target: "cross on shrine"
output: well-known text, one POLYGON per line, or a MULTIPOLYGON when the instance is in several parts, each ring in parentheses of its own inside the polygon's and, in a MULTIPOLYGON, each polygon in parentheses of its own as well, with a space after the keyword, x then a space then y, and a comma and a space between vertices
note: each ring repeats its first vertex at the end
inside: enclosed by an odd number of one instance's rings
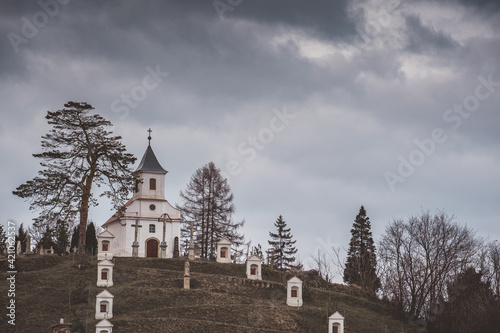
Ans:
POLYGON ((163 222, 163 242, 165 242, 166 232, 166 225, 167 221, 172 222, 172 220, 168 213, 163 213, 158 219, 159 222, 163 222))
POLYGON ((138 228, 141 228, 142 226, 138 224, 138 220, 135 221, 135 225, 133 224, 130 225, 133 227, 135 227, 135 242, 137 242, 138 230, 138 228))

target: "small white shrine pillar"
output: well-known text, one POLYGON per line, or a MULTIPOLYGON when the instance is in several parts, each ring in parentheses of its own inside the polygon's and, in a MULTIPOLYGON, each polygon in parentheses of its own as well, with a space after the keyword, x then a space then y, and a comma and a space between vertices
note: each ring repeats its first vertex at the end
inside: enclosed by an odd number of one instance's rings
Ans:
POLYGON ((190 260, 194 260, 195 258, 195 248, 190 246, 188 252, 188 259, 190 260))
POLYGON ((224 238, 220 240, 217 244, 217 262, 224 263, 231 263, 231 247, 232 243, 226 238, 224 236, 224 238))
POLYGON ((299 307, 303 305, 302 290, 302 285, 303 283, 300 279, 296 277, 292 277, 287 283, 287 305, 290 306, 299 307))
POLYGON ((112 323, 105 319, 104 319, 94 326, 96 326, 96 333, 112 333, 112 329, 113 325, 112 323))
POLYGON ((331 315, 328 320, 328 333, 344 333, 344 317, 337 311, 331 315))
POLYGON ((189 261, 187 261, 185 262, 184 277, 184 289, 190 289, 190 265, 189 261))
POLYGON ((109 287, 113 286, 113 268, 114 264, 111 261, 107 260, 103 260, 98 263, 98 269, 97 286, 102 287, 109 287))
POLYGON ((113 316, 113 300, 114 296, 108 291, 104 290, 96 296, 96 308, 95 319, 111 319, 113 316))
POLYGON ((26 252, 27 254, 31 254, 32 253, 31 244, 31 236, 29 235, 27 235, 26 252))
POLYGON ((262 280, 261 271, 262 259, 256 255, 253 255, 247 259, 246 264, 246 273, 247 279, 260 280, 262 280))
POLYGON ((114 235, 109 232, 110 231, 105 230, 102 232, 97 236, 98 240, 98 251, 97 258, 98 260, 102 260, 106 259, 109 260, 113 258, 113 254, 112 250, 113 246, 114 235))

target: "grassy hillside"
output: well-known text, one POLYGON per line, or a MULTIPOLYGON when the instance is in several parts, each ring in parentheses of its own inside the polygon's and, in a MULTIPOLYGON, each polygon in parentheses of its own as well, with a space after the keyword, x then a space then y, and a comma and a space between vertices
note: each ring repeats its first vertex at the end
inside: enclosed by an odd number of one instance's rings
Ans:
MULTIPOLYGON (((304 306, 296 308, 286 306, 285 282, 291 275, 270 270, 263 265, 263 281, 253 281, 245 279, 245 265, 225 264, 203 261, 191 262, 191 290, 182 290, 184 259, 116 258, 114 273, 114 286, 108 289, 115 297, 113 310, 114 318, 110 320, 114 325, 113 333, 160 332, 327 332, 327 316, 337 310, 345 316, 346 332, 385 332, 390 333, 411 332, 405 324, 391 317, 387 307, 380 301, 363 293, 358 288, 325 283, 312 276, 299 276, 304 282, 304 306)), ((1 320, 0 329, 7 332, 37 333, 50 331, 50 327, 63 317, 81 332, 95 332, 94 326, 98 321, 94 319, 95 295, 104 289, 96 286, 97 262, 95 257, 79 257, 39 256, 18 257, 16 262, 18 271, 16 285, 17 320, 15 328, 1 320)), ((2 260, 0 278, 5 282, 7 269, 6 262, 2 260)), ((6 304, 7 292, 3 287, 0 299, 2 305, 6 304)))

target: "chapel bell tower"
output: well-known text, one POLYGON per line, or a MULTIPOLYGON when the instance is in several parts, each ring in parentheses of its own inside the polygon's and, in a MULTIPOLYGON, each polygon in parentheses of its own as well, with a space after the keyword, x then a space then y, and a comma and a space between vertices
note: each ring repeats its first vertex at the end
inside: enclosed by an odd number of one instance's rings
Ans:
POLYGON ((149 142, 148 146, 137 169, 133 174, 137 181, 137 190, 133 195, 133 200, 142 199, 165 200, 165 176, 168 171, 164 170, 158 161, 151 147, 151 129, 148 129, 149 134, 148 138, 149 142))

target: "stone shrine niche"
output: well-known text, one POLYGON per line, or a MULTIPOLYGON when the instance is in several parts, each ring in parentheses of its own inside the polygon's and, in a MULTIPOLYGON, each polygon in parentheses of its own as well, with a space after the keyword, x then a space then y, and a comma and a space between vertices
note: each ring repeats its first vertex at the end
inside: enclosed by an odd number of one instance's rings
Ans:
POLYGON ((114 235, 109 232, 110 231, 105 230, 102 232, 97 236, 98 240, 98 252, 97 256, 98 260, 105 260, 105 259, 109 260, 113 258, 112 246, 113 246, 114 235))
POLYGON ((261 271, 262 259, 256 255, 253 255, 247 259, 246 264, 246 273, 247 279, 258 280, 262 280, 261 271))
POLYGON ((97 286, 102 287, 109 287, 113 286, 113 269, 114 265, 111 261, 107 260, 103 260, 98 263, 97 285, 97 286))
POLYGON ((302 286, 303 282, 297 277, 292 277, 287 283, 287 305, 290 306, 299 307, 303 305, 302 290, 302 286))
POLYGON ((217 262, 224 263, 231 263, 231 247, 232 243, 226 238, 224 237, 218 242, 217 243, 217 262))
POLYGON ((51 332, 54 333, 69 333, 71 332, 70 327, 71 329, 71 324, 69 323, 65 323, 65 322, 64 318, 61 318, 59 324, 53 325, 52 324, 51 332))
POLYGON ((329 329, 328 333, 344 333, 344 317, 337 311, 331 315, 328 320, 328 325, 329 329))
POLYGON ((105 319, 104 319, 94 326, 96 326, 96 333, 112 333, 112 329, 113 325, 112 323, 105 319))
POLYGON ((105 290, 104 290, 96 296, 96 304, 95 319, 111 319, 113 316, 113 301, 114 297, 109 291, 105 290))

